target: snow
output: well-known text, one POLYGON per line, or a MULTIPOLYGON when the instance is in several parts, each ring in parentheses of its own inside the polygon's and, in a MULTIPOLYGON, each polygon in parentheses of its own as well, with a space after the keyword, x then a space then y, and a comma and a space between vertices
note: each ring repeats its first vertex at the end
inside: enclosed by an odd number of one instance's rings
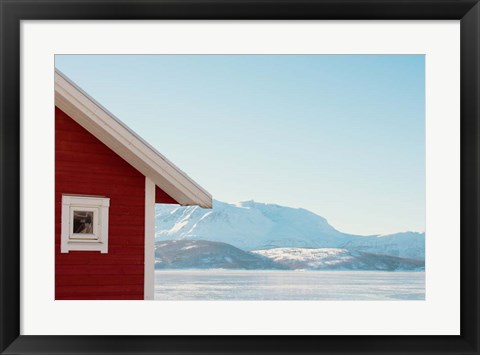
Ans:
POLYGON ((260 300, 333 300, 337 301, 348 300, 425 300, 425 272, 374 272, 356 271, 352 272, 336 271, 275 271, 211 270, 155 270, 155 300, 162 300, 260 300))
POLYGON ((353 259, 348 250, 344 249, 330 248, 315 249, 297 248, 277 248, 275 249, 251 251, 269 258, 276 262, 294 264, 297 262, 302 262, 303 267, 307 267, 315 269, 336 264, 344 263, 353 259))
POLYGON ((156 264, 156 268, 160 269, 207 269, 217 268, 254 269, 285 269, 286 267, 276 264, 269 259, 262 256, 244 251, 228 244, 218 242, 204 241, 181 240, 179 241, 157 242, 155 250, 156 264))
POLYGON ((186 250, 198 248, 198 246, 196 245, 189 245, 187 246, 182 248, 182 250, 186 250))
POLYGON ((346 249, 334 248, 275 248, 264 250, 254 250, 253 253, 263 256, 282 266, 292 269, 334 270, 376 270, 395 271, 402 270, 417 271, 424 270, 424 263, 418 260, 406 259, 383 255, 358 252, 346 249))
POLYGON ((247 252, 226 243, 197 240, 183 240, 179 241, 157 242, 156 252, 157 268, 168 269, 199 269, 214 268, 267 270, 280 269, 285 270, 289 269, 330 270, 371 270, 394 271, 423 271, 425 265, 423 260, 406 259, 383 255, 359 252, 345 249, 333 248, 278 248, 262 250, 256 250, 247 252))

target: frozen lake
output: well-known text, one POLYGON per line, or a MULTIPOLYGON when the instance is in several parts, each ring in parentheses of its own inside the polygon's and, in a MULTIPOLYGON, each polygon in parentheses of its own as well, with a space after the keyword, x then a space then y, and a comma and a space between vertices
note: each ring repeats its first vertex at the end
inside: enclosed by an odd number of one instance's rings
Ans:
POLYGON ((425 300, 425 272, 419 272, 333 271, 297 271, 237 270, 155 270, 155 299, 160 300, 425 300))

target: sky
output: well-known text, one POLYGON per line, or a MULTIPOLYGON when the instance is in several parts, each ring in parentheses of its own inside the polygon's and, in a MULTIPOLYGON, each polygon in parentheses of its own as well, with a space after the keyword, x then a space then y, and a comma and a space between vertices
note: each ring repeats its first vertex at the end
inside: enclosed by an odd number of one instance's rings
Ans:
POLYGON ((343 232, 366 235, 425 230, 425 61, 423 55, 55 55, 55 66, 208 191, 218 200, 228 202, 252 200, 298 208, 305 208, 326 218, 331 225, 343 232))

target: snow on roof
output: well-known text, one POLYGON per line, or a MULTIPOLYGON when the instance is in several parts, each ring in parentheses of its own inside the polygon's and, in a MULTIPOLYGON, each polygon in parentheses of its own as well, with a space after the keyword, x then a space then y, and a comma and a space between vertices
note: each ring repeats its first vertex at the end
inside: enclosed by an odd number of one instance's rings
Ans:
POLYGON ((126 161, 151 180, 181 205, 196 205, 206 208, 212 208, 212 196, 186 174, 134 132, 104 107, 86 93, 56 68, 55 73, 55 105, 126 161))

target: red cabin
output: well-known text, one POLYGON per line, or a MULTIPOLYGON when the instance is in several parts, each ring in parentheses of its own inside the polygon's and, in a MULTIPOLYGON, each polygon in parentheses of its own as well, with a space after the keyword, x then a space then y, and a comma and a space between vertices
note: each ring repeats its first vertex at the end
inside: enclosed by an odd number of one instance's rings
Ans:
POLYGON ((141 300, 154 298, 155 228, 155 203, 167 203, 183 205, 198 205, 205 208, 212 208, 212 196, 142 139, 60 72, 55 71, 55 300, 109 300, 120 299, 141 300))

